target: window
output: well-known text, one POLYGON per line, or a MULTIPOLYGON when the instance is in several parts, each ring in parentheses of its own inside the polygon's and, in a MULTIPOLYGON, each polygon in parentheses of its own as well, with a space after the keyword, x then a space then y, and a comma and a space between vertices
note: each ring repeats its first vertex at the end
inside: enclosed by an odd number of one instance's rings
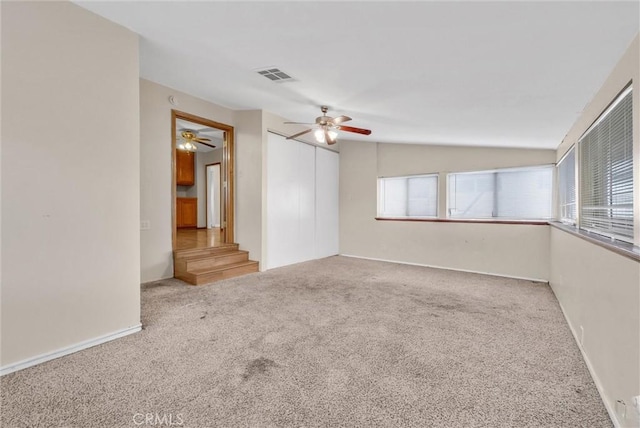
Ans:
POLYGON ((448 175, 448 217, 453 218, 481 219, 490 218, 495 218, 525 220, 543 220, 552 218, 552 196, 553 166, 538 166, 532 167, 461 173, 453 173, 448 175))
POLYGON ((575 172, 575 149, 571 148, 558 164, 558 197, 559 219, 561 222, 574 225, 576 222, 576 190, 575 181, 576 177, 575 172))
POLYGON ((438 174, 431 174, 429 175, 379 178, 378 182, 379 190, 378 213, 380 217, 437 217, 437 206, 438 174))
POLYGON ((580 228, 624 241, 633 242, 633 150, 632 123, 632 92, 630 86, 610 106, 587 131, 579 141, 580 175, 580 228))

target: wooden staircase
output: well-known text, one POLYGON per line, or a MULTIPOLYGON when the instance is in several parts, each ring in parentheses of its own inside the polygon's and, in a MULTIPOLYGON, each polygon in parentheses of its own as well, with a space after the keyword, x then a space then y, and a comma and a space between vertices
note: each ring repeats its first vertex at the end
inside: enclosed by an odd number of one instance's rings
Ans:
POLYGON ((222 246, 206 248, 187 249, 174 251, 174 277, 193 285, 200 285, 247 274, 259 271, 259 262, 249 260, 247 251, 238 250, 238 244, 223 244, 222 246))

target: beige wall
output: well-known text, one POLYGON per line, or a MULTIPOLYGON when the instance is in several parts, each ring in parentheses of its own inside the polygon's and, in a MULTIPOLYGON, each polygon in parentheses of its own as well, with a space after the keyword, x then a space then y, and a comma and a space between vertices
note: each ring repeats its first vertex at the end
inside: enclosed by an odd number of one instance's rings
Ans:
MULTIPOLYGON (((580 338, 580 326, 584 328, 584 342, 582 349, 610 413, 623 426, 640 426, 632 404, 632 397, 640 394, 640 263, 619 255, 559 230, 551 230, 551 271, 550 284, 563 308, 568 322, 580 338), (615 411, 615 400, 624 400, 627 404, 627 420, 615 411)), ((640 116, 640 88, 637 84, 640 80, 640 44, 637 36, 594 98, 586 107, 561 144, 557 153, 558 159, 573 145, 614 98, 630 81, 634 82, 633 104, 634 126, 633 130, 635 161, 640 162, 640 116)), ((634 168, 636 226, 636 240, 640 235, 640 169, 640 165, 636 164, 634 168)))
MULTIPOLYGON (((628 404, 627 413, 630 419, 635 411, 631 406, 633 396, 640 394, 640 263, 593 244, 556 228, 551 228, 551 278, 550 283, 574 333, 579 343, 582 333, 584 338, 582 349, 605 401, 611 409, 615 409, 615 400, 622 399, 628 404)), ((638 426, 632 419, 624 420, 617 414, 622 426, 638 426)))
POLYGON ((171 110, 175 109, 226 124, 235 126, 234 111, 144 79, 140 79, 140 193, 141 203, 139 220, 150 221, 151 229, 139 231, 141 250, 141 266, 140 279, 142 283, 173 276, 172 246, 171 195, 171 110), (174 106, 170 104, 168 98, 172 95, 177 99, 178 105, 174 106))
MULTIPOLYGON (((244 250, 249 251, 251 259, 262 262, 262 162, 263 151, 262 130, 262 110, 248 110, 246 111, 237 111, 235 115, 237 124, 236 129, 237 142, 236 147, 236 239, 244 250)), ((263 263, 260 263, 260 268, 263 269, 263 263)))
POLYGON ((138 40, 135 34, 69 2, 2 2, 2 265, 1 303, 2 320, 0 364, 4 367, 71 349, 85 342, 137 330, 140 321, 139 258, 139 133, 138 40))
POLYGON ((349 255, 516 277, 547 280, 549 273, 549 226, 455 223, 376 221, 377 205, 377 177, 440 172, 439 187, 439 211, 442 218, 446 213, 446 172, 453 172, 554 163, 556 153, 551 150, 530 150, 487 148, 450 147, 423 145, 387 144, 348 141, 342 143, 340 155, 340 254, 349 255))

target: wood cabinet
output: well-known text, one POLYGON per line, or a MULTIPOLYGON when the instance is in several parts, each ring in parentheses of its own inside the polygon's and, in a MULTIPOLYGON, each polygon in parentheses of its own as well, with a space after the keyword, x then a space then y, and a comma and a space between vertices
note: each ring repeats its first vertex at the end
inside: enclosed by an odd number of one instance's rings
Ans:
POLYGON ((176 149, 176 184, 179 185, 191 186, 195 184, 195 153, 185 150, 176 149))
POLYGON ((178 228, 193 228, 197 227, 197 198, 185 198, 177 197, 176 200, 176 213, 177 221, 176 223, 178 228))

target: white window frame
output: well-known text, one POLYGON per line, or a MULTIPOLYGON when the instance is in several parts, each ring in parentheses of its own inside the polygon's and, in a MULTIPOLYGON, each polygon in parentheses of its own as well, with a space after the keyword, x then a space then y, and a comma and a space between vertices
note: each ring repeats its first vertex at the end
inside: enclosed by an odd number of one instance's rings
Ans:
POLYGON ((502 217, 497 216, 489 217, 472 218, 466 217, 455 217, 451 216, 451 203, 450 196, 451 176, 455 175, 470 174, 486 174, 513 171, 523 171, 539 169, 550 169, 553 173, 554 164, 544 164, 542 165, 535 165, 519 167, 500 168, 488 170, 479 170, 459 172, 454 172, 448 173, 446 178, 447 182, 446 191, 446 218, 455 220, 468 221, 484 221, 488 220, 503 221, 520 221, 524 222, 539 221, 548 221, 553 220, 554 215, 553 206, 553 198, 555 186, 555 174, 552 174, 551 192, 552 204, 550 217, 542 218, 524 218, 502 217))
POLYGON ((377 182, 377 218, 389 218, 412 219, 434 219, 438 218, 439 208, 439 201, 440 197, 439 194, 440 189, 439 186, 439 173, 430 173, 426 174, 420 174, 397 176, 378 177, 377 182), (387 216, 382 210, 384 194, 382 186, 383 180, 390 179, 401 179, 422 178, 425 177, 435 177, 436 181, 436 191, 435 200, 436 208, 434 216, 387 216))

